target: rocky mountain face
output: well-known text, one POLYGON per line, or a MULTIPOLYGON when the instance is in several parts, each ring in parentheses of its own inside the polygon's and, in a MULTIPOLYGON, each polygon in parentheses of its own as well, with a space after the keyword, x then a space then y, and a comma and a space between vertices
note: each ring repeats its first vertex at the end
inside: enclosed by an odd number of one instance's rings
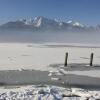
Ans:
POLYGON ((43 31, 52 31, 55 32, 53 31, 61 32, 59 31, 70 32, 87 32, 100 31, 100 25, 96 26, 97 27, 90 26, 88 27, 78 22, 69 21, 67 22, 58 21, 53 19, 49 19, 45 17, 41 16, 39 16, 33 19, 31 19, 25 20, 27 19, 22 19, 15 21, 11 21, 4 24, 0 26, 0 29, 8 29, 21 30, 25 30, 38 31, 42 32, 43 31))

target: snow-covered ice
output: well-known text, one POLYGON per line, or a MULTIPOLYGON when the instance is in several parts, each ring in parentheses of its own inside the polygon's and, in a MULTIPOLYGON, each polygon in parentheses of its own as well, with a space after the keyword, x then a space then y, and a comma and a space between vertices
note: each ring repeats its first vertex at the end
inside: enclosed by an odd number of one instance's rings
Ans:
POLYGON ((0 43, 0 70, 12 70, 24 68, 24 69, 28 69, 45 70, 50 70, 50 67, 46 67, 49 66, 51 64, 62 64, 64 63, 65 55, 66 52, 70 52, 69 53, 68 63, 89 63, 89 61, 90 53, 93 52, 94 54, 94 64, 100 64, 100 48, 87 48, 71 47, 60 47, 54 48, 45 46, 44 44, 29 44, 7 43, 0 43), (84 58, 88 58, 89 59, 84 59, 84 58))

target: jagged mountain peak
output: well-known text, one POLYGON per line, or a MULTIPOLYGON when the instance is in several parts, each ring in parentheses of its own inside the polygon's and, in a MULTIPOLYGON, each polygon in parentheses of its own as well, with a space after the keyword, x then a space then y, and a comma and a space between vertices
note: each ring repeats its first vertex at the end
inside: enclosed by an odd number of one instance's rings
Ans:
POLYGON ((42 22, 45 18, 41 16, 37 16, 39 17, 35 17, 34 22, 34 26, 39 27, 41 26, 42 22))
POLYGON ((73 26, 84 27, 84 25, 78 22, 75 22, 73 25, 73 26))
POLYGON ((75 22, 71 20, 70 20, 66 23, 73 25, 73 26, 84 27, 84 25, 79 22, 75 22))
POLYGON ((49 19, 43 16, 38 16, 33 19, 35 20, 40 20, 41 18, 41 20, 45 19, 49 19))
POLYGON ((34 21, 34 26, 38 27, 52 25, 50 24, 54 25, 52 24, 57 24, 57 22, 55 20, 47 18, 42 16, 39 16, 35 18, 34 21))

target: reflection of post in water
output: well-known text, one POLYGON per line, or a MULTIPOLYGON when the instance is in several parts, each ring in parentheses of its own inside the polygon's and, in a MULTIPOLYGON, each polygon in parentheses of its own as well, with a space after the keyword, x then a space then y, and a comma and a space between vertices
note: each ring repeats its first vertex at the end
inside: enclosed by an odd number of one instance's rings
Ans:
POLYGON ((72 95, 72 90, 71 85, 69 81, 70 80, 65 80, 67 81, 63 82, 65 88, 68 88, 68 91, 70 91, 70 95, 72 95))
POLYGON ((68 80, 67 82, 66 80, 66 84, 69 89, 70 93, 70 97, 72 94, 72 90, 71 85, 68 80))

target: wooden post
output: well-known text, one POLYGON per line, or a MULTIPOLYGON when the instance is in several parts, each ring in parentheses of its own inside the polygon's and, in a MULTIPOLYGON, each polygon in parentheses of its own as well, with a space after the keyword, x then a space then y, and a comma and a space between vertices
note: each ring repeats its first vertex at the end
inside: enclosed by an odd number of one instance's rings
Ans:
POLYGON ((68 55, 68 51, 65 56, 65 62, 64 66, 66 67, 67 65, 68 55))
POLYGON ((90 60, 90 66, 93 66, 93 55, 95 54, 91 53, 90 60))

